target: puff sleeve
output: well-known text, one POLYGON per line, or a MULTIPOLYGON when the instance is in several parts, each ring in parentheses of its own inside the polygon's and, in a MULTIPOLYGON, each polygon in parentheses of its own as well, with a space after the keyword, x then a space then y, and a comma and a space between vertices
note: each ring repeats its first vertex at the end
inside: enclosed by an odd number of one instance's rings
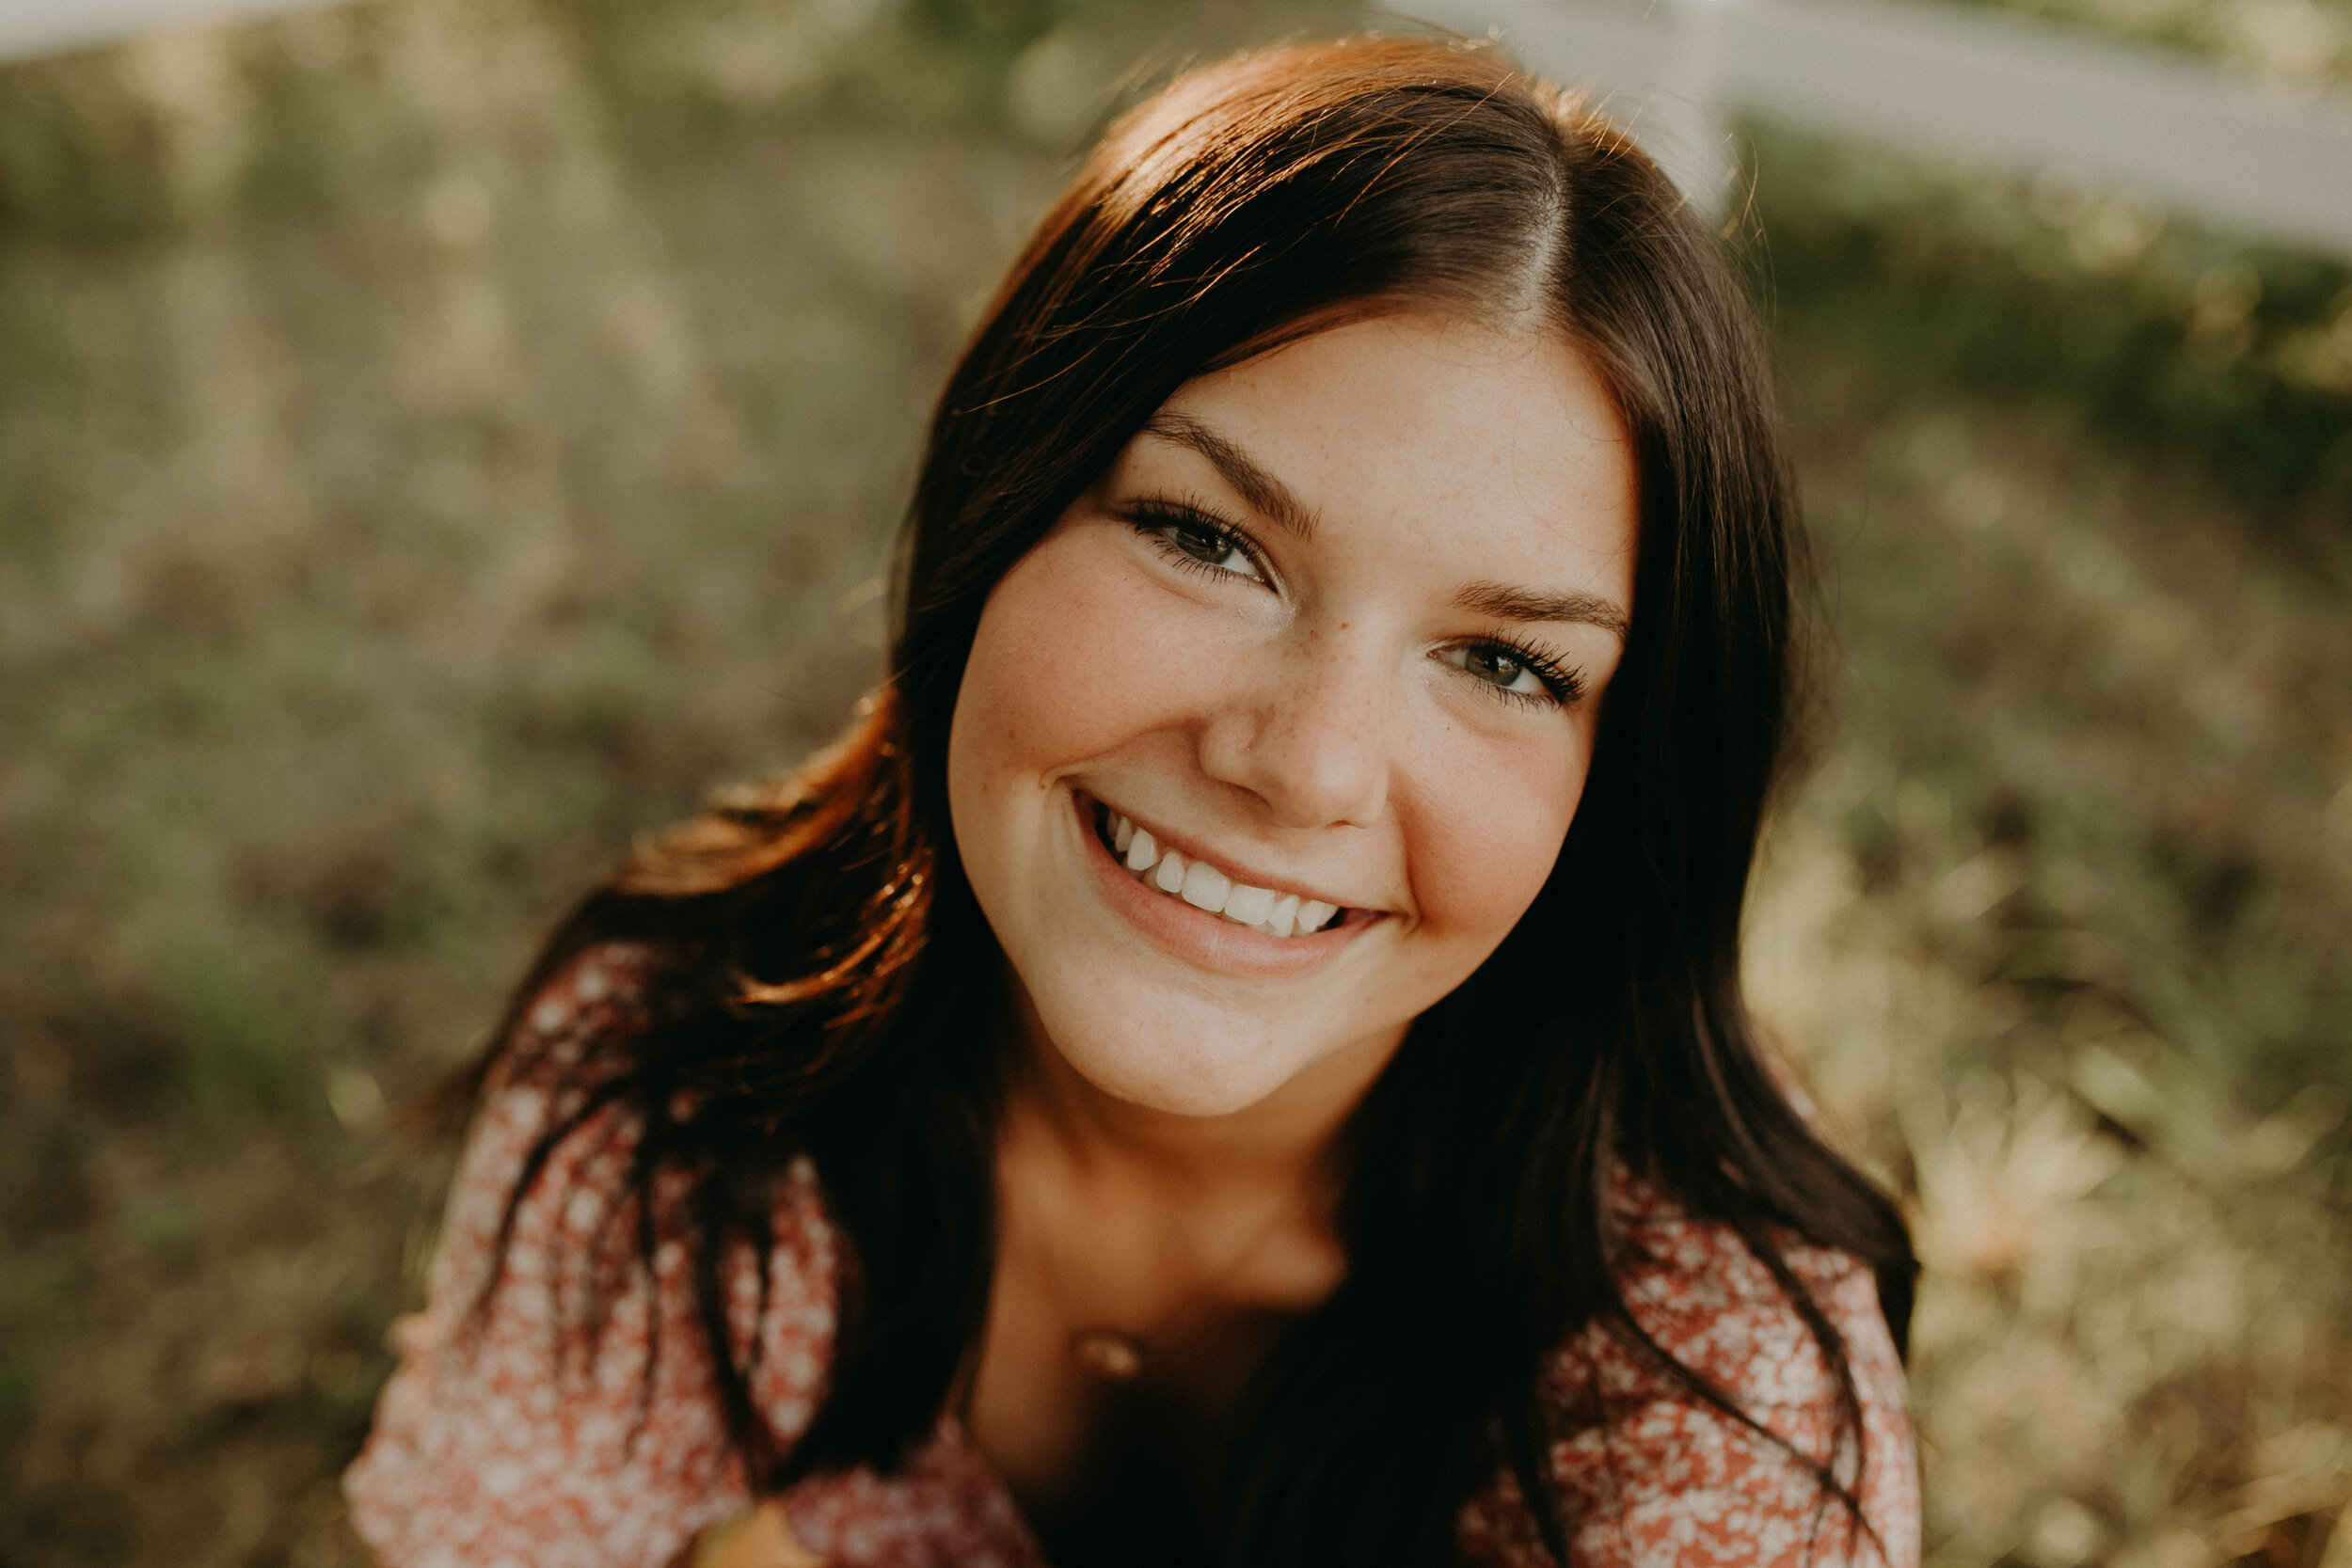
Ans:
MULTIPOLYGON (((1859 1564, 1873 1568, 1917 1568, 1921 1518, 1915 1452, 1904 1404, 1904 1376, 1868 1271, 1846 1254, 1797 1244, 1785 1252, 1792 1271, 1843 1341, 1860 1403, 1860 1432, 1841 1429, 1834 1370, 1779 1283, 1729 1227, 1687 1217, 1653 1195, 1629 1185, 1618 1284, 1633 1319, 1659 1347, 1724 1393, 1765 1433, 1729 1417, 1675 1380, 1642 1348, 1602 1324, 1588 1327, 1556 1355, 1547 1372, 1546 1405, 1557 1417, 1549 1459, 1567 1515, 1575 1568, 1794 1568, 1800 1564, 1859 1564), (1858 1501, 1860 1517, 1829 1489, 1798 1454, 1824 1466, 1858 1501)), ((1506 1475, 1470 1503, 1463 1518, 1464 1554, 1473 1561, 1516 1567, 1546 1560, 1519 1488, 1506 1475)))
MULTIPOLYGON (((672 1186, 656 1188, 657 1239, 650 1271, 637 1256, 626 1177, 635 1136, 621 1111, 601 1111, 563 1138, 517 1206, 497 1288, 485 1298, 506 1203, 533 1144, 577 1101, 576 1067, 597 1032, 635 1028, 636 958, 626 947, 582 954, 535 999, 522 1023, 539 1069, 490 1084, 452 1188, 424 1310, 396 1323, 390 1338, 401 1361, 380 1397, 373 1432, 344 1481, 354 1526, 386 1568, 659 1568, 701 1528, 749 1506, 745 1479, 727 1441, 710 1362, 694 1310, 689 1253, 672 1186)), ((833 1259, 822 1224, 793 1224, 814 1208, 813 1192, 781 1206, 766 1310, 749 1247, 729 1259, 725 1288, 739 1346, 758 1338, 754 1397, 784 1435, 807 1423, 833 1338, 833 1259)))

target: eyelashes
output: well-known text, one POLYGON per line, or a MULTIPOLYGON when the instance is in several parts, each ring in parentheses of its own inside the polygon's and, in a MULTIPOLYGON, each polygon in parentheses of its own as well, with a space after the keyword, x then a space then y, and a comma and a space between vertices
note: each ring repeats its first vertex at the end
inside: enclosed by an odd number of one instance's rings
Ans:
POLYGON ((1517 632, 1496 631, 1470 643, 1454 645, 1445 652, 1450 656, 1457 651, 1490 667, 1499 662, 1509 662, 1535 679, 1545 689, 1539 693, 1516 689, 1514 683, 1497 683, 1475 672, 1472 676, 1503 700, 1549 707, 1570 705, 1584 695, 1585 681, 1581 670, 1566 663, 1563 657, 1517 632))
POLYGON ((1122 513, 1124 519, 1178 567, 1214 577, 1235 577, 1271 586, 1271 576, 1254 541, 1239 528, 1193 503, 1152 499, 1135 502, 1122 513), (1247 570, 1220 563, 1228 556, 1238 559, 1247 570))
MULTIPOLYGON (((1177 568, 1207 578, 1250 582, 1272 590, 1274 576, 1261 548, 1245 530, 1194 500, 1154 497, 1133 501, 1115 513, 1177 568)), ((1434 650, 1434 657, 1460 672, 1499 701, 1549 711, 1574 705, 1586 693, 1584 673, 1557 652, 1519 631, 1498 629, 1434 650), (1541 689, 1520 689, 1520 676, 1532 677, 1541 689)))

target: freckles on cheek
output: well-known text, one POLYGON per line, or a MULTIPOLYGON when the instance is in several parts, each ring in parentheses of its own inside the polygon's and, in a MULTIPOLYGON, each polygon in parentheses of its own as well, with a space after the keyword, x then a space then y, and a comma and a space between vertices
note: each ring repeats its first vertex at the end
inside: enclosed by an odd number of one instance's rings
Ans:
POLYGON ((1414 858, 1414 885, 1422 919, 1433 934, 1490 947, 1503 938, 1534 898, 1556 862, 1583 777, 1583 768, 1564 768, 1557 759, 1483 759, 1480 766, 1449 769, 1428 801, 1414 858))
POLYGON ((973 716, 1003 761, 1040 783, 1047 773, 1105 752, 1130 734, 1152 705, 1152 686, 1173 679, 1184 664, 1183 649, 1155 624, 1149 596, 1083 536, 1043 545, 1007 577, 989 607, 967 679, 965 698, 977 704, 973 716))

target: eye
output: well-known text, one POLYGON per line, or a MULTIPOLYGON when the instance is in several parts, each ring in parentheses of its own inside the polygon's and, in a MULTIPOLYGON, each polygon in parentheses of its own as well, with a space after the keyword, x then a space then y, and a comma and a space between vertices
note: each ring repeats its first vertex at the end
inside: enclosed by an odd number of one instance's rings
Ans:
POLYGON ((1249 541, 1234 527, 1193 507, 1155 501, 1140 503, 1127 510, 1126 520, 1174 563, 1187 570, 1262 582, 1268 580, 1249 541))
POLYGON ((1581 694, 1582 682, 1579 672, 1564 668, 1557 657, 1508 641, 1489 639, 1453 645, 1438 651, 1438 657, 1479 682, 1497 696, 1548 707, 1565 706, 1581 694))

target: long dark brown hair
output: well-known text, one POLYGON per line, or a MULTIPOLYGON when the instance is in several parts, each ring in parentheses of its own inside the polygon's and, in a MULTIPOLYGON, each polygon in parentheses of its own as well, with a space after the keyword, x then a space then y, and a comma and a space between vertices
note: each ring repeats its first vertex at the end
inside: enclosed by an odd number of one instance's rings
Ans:
MULTIPOLYGON (((1753 852, 1792 704, 1794 506, 1756 328, 1715 239, 1623 135, 1486 47, 1431 40, 1364 40, 1270 50, 1186 76, 1115 125, 1041 223, 979 326, 939 402, 910 514, 889 677, 841 742, 784 782, 739 790, 636 854, 564 922, 517 991, 503 1038, 535 990, 584 946, 619 938, 652 952, 646 1028, 598 1043, 569 1114, 541 1139, 508 1212, 573 1129, 617 1107, 636 1128, 632 1212, 649 1252, 656 1175, 685 1174, 700 1312, 736 1441, 761 1488, 858 1464, 889 1470, 928 1435, 981 1334, 994 1259, 995 1036, 1002 958, 961 870, 946 805, 946 736, 965 661, 987 594, 1183 382, 1341 318, 1420 307, 1566 336, 1599 369, 1637 444, 1641 521, 1635 617, 1581 804, 1553 875, 1497 954, 1415 1026, 1348 1126, 1351 1164, 1338 1222, 1350 1266, 1337 1292, 1286 1334, 1245 1400, 1206 1555, 1237 1563, 1434 1563, 1452 1560, 1464 1499, 1507 1468, 1560 1561, 1570 1527, 1542 1458, 1557 1434, 1536 1396, 1539 1366, 1591 1323, 1641 1338, 1613 1281, 1612 1173, 1636 1172, 1737 1233, 1772 1273, 1840 1377, 1848 1456, 1859 1455, 1859 1407, 1843 1343, 1783 1256, 1796 1241, 1846 1250, 1870 1265, 1899 1345, 1915 1267, 1898 1212, 1791 1110, 1741 1002, 1738 937, 1753 852), (779 1173, 806 1155, 846 1243, 835 1359, 814 1424, 787 1445, 763 1420, 723 1326, 721 1259, 735 1240, 766 1238, 779 1173)), ((1815 1465, 1826 1493, 1852 1506, 1852 1479, 1815 1465)), ((1692 1393, 1743 1420, 1716 1389, 1669 1365, 1692 1393)))

